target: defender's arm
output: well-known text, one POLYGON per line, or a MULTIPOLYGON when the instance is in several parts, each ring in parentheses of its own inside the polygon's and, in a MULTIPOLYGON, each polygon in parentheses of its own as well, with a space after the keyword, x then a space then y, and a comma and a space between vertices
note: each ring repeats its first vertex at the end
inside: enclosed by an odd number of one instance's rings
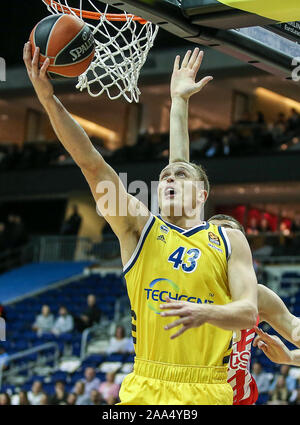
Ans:
POLYGON ((258 307, 260 322, 266 321, 269 324, 284 338, 299 347, 300 347, 300 319, 292 314, 278 295, 273 291, 263 285, 258 285, 258 307))
POLYGON ((171 96, 172 102, 170 114, 170 144, 169 163, 170 163, 180 160, 190 161, 189 145, 188 116, 189 98, 194 94, 200 91, 212 78, 211 76, 204 78, 196 84, 195 79, 202 62, 203 56, 203 51, 199 52, 199 48, 195 48, 192 56, 190 49, 186 54, 180 67, 180 55, 176 56, 171 81, 171 96))

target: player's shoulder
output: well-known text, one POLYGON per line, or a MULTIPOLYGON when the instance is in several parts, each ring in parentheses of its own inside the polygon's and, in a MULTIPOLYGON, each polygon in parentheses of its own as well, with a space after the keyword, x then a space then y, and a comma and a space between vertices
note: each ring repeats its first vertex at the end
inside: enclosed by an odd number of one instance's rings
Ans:
POLYGON ((246 241, 247 243, 247 240, 245 236, 241 231, 237 229, 227 228, 226 229, 222 227, 222 231, 225 232, 226 232, 227 236, 231 243, 243 243, 246 241))

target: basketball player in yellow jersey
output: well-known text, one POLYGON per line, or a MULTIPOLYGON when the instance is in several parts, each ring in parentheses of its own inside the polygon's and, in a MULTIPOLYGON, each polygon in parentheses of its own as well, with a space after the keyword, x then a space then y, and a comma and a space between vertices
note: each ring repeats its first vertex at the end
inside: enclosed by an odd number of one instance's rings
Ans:
MULTIPOLYGON (((244 236, 239 231, 222 229, 201 221, 200 215, 209 192, 209 184, 205 173, 201 167, 171 158, 171 162, 161 173, 158 188, 158 195, 161 212, 161 217, 154 217, 141 202, 127 193, 118 176, 93 146, 85 132, 71 116, 54 94, 52 85, 45 74, 50 61, 45 61, 42 67, 38 69, 38 48, 31 57, 30 43, 24 45, 24 59, 29 77, 59 139, 82 171, 89 185, 99 209, 119 239, 127 287, 132 309, 132 319, 136 356, 133 373, 127 376, 123 382, 120 393, 121 404, 232 404, 232 390, 226 380, 232 330, 253 327, 257 317, 257 284, 250 249, 244 236), (164 327, 169 321, 160 314, 160 304, 166 302, 166 296, 180 300, 185 299, 203 306, 203 327, 191 330, 179 343, 166 337, 164 327), (98 183, 109 183, 104 188, 98 183), (205 186, 199 190, 199 182, 205 186)), ((195 79, 202 57, 196 50, 193 55, 186 56, 182 65, 191 69, 195 79)), ((197 86, 197 92, 210 80, 205 77, 197 86)))

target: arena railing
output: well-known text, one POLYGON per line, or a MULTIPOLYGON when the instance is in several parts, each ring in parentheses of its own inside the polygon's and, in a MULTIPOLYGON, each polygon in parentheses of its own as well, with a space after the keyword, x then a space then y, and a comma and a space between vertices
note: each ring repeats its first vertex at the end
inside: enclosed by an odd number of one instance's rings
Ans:
POLYGON ((8 379, 17 375, 20 371, 28 370, 28 375, 30 370, 38 366, 36 362, 30 363, 26 363, 19 365, 13 365, 13 362, 17 360, 24 359, 30 355, 53 349, 54 349, 53 355, 47 357, 47 362, 53 361, 53 367, 56 368, 58 364, 60 353, 58 344, 54 342, 49 342, 36 347, 35 347, 10 355, 9 356, 7 363, 9 366, 9 370, 4 370, 5 366, 3 362, 0 366, 0 390, 1 390, 4 379, 8 380, 8 379))

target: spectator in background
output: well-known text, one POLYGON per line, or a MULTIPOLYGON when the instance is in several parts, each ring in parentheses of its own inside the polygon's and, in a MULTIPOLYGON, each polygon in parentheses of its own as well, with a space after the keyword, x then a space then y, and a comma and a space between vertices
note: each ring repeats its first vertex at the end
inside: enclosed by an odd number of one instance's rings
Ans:
POLYGON ((257 219, 256 217, 251 217, 251 218, 249 222, 249 226, 247 228, 246 233, 250 235, 257 235, 259 233, 257 219))
POLYGON ((119 398, 116 398, 112 396, 111 396, 108 398, 107 405, 115 405, 119 400, 119 398))
POLYGON ((74 325, 73 317, 69 314, 66 307, 62 306, 61 306, 59 310, 59 316, 55 321, 54 325, 52 329, 52 333, 57 336, 62 335, 60 334, 67 333, 73 331, 74 325))
POLYGON ((292 393, 292 391, 296 389, 297 385, 297 381, 294 377, 289 375, 290 367, 289 365, 281 365, 280 369, 280 373, 275 376, 275 378, 270 387, 270 389, 272 392, 275 388, 278 380, 282 375, 285 379, 286 386, 289 392, 292 393))
POLYGON ((298 214, 296 215, 291 227, 291 232, 294 233, 300 232, 300 214, 298 214))
POLYGON ((41 404, 41 400, 43 396, 44 392, 43 394, 42 382, 38 381, 34 381, 32 387, 31 391, 28 392, 28 399, 31 405, 39 405, 41 404))
POLYGON ((14 249, 18 248, 26 243, 28 238, 27 237, 27 232, 26 232, 24 224, 20 216, 18 215, 13 214, 9 214, 7 221, 8 223, 8 229, 7 233, 8 245, 9 249, 14 249))
POLYGON ((300 405, 300 388, 298 385, 297 389, 294 390, 289 400, 289 404, 294 405, 300 405))
POLYGON ((74 393, 70 393, 67 398, 67 405, 77 405, 77 395, 74 393))
POLYGON ((291 232, 286 222, 284 221, 283 220, 280 224, 279 230, 281 235, 286 236, 290 236, 291 232))
POLYGON ((109 373, 106 373, 106 381, 102 383, 99 387, 98 391, 102 396, 105 401, 108 402, 108 400, 111 396, 117 399, 119 394, 120 386, 121 385, 116 384, 115 381, 115 373, 111 372, 107 372, 109 373))
POLYGON ((77 205, 73 205, 72 209, 72 213, 71 216, 66 219, 65 220, 62 225, 61 231, 61 235, 70 235, 77 236, 79 232, 80 227, 82 220, 82 218, 78 212, 78 208, 77 205))
POLYGON ((300 115, 296 109, 294 108, 291 109, 291 114, 288 120, 287 124, 288 130, 293 130, 297 129, 300 125, 300 115))
POLYGON ((98 391, 99 385, 100 387, 101 381, 96 376, 96 374, 95 369, 91 367, 87 367, 84 374, 85 378, 84 377, 83 381, 85 385, 84 394, 90 397, 91 391, 95 389, 96 390, 98 391))
POLYGON ((129 340, 125 335, 125 330, 123 326, 118 326, 116 327, 115 336, 111 337, 107 351, 108 354, 115 353, 124 353, 128 352, 128 348, 129 340))
POLYGON ((99 323, 101 315, 101 310, 97 307, 96 303, 96 299, 95 295, 91 294, 87 296, 87 307, 83 314, 78 317, 75 317, 75 321, 76 327, 79 332, 82 332, 83 330, 92 326, 99 323))
POLYGON ((49 306, 47 305, 43 305, 41 310, 41 314, 38 315, 32 327, 33 330, 36 331, 38 336, 40 336, 44 333, 51 333, 52 329, 54 325, 54 317, 50 310, 49 306))
POLYGON ((49 405, 49 397, 47 393, 43 392, 42 393, 40 401, 40 405, 49 405))
POLYGON ((11 405, 11 401, 9 395, 6 393, 1 393, 0 396, 0 406, 9 405, 11 405))
POLYGON ((264 233, 265 232, 270 232, 271 230, 269 223, 269 222, 266 217, 262 217, 262 219, 261 219, 259 228, 260 232, 264 233))
POLYGON ((286 384, 286 380, 285 376, 281 375, 280 374, 277 378, 276 383, 274 389, 269 391, 269 395, 270 397, 268 403, 269 404, 280 404, 284 405, 288 404, 288 401, 291 395, 291 393, 288 389, 286 384))
POLYGON ((252 375, 256 382, 258 390, 259 395, 262 394, 266 394, 269 392, 270 388, 270 380, 272 375, 267 373, 263 371, 262 366, 259 362, 254 362, 252 368, 252 375))
POLYGON ((89 401, 89 395, 85 393, 85 383, 82 381, 77 381, 73 390, 73 392, 76 396, 76 405, 87 405, 89 401))
POLYGON ((65 390, 65 383, 62 381, 57 381, 55 384, 55 393, 51 399, 51 405, 66 405, 67 403, 67 399, 68 395, 65 390))
POLYGON ((283 114, 282 112, 278 114, 278 117, 274 124, 272 131, 273 139, 274 137, 275 141, 279 141, 283 134, 286 132, 287 124, 286 118, 284 112, 283 114))
POLYGON ((8 352, 7 354, 4 346, 0 346, 0 368, 2 367, 3 371, 4 370, 8 368, 9 358, 8 352))
POLYGON ((19 394, 19 400, 18 405, 30 405, 30 403, 28 399, 27 392, 25 391, 20 391, 19 394))
POLYGON ((89 405, 106 405, 106 403, 102 398, 101 394, 95 389, 93 389, 90 394, 90 398, 89 405))

